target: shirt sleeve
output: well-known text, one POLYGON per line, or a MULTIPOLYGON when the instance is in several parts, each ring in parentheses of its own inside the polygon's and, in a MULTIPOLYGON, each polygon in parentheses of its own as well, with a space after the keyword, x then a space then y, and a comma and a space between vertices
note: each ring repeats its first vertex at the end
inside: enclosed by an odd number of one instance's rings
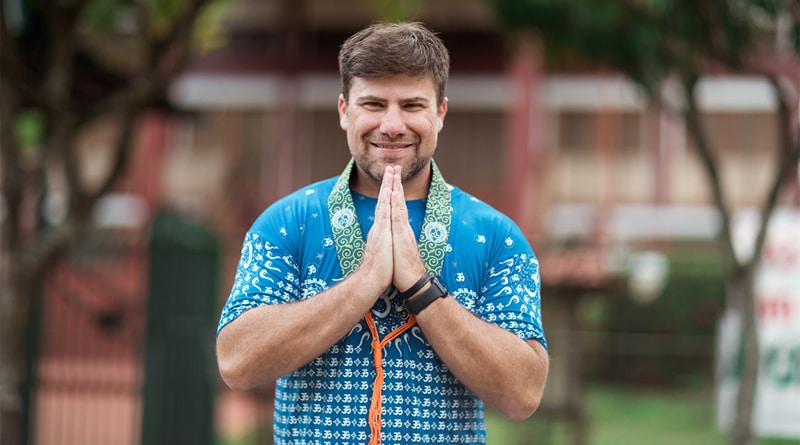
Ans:
POLYGON ((271 236, 256 232, 252 228, 245 236, 231 292, 223 308, 217 330, 217 334, 229 323, 246 311, 259 306, 285 303, 300 300, 299 268, 293 256, 286 253, 284 240, 287 235, 279 230, 271 236))
POLYGON ((476 309, 476 314, 487 321, 500 326, 521 338, 538 340, 547 350, 547 345, 542 324, 541 307, 541 284, 538 260, 524 236, 516 228, 512 228, 507 236, 501 241, 496 258, 490 265, 480 301, 476 309))

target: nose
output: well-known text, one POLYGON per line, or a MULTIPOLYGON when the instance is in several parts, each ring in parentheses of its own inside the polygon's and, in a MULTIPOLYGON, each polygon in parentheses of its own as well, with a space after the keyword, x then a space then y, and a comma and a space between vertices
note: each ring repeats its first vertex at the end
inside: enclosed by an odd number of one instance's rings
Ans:
POLYGON ((382 118, 380 129, 381 133, 385 134, 391 137, 394 137, 404 133, 405 129, 405 124, 401 110, 396 106, 389 106, 382 118))

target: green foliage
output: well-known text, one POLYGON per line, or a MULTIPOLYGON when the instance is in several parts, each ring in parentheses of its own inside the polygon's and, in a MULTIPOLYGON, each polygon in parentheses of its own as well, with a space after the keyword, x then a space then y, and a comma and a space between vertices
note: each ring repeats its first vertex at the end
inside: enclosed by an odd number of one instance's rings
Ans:
MULTIPOLYGON (((136 14, 136 8, 129 1, 121 0, 94 0, 89 2, 85 11, 84 19, 92 30, 108 32, 116 30, 123 24, 126 19, 131 19, 130 14, 136 14)), ((188 4, 188 0, 146 0, 137 4, 152 22, 158 23, 157 27, 166 27, 182 14, 188 4)))
POLYGON ((145 13, 147 14, 152 27, 152 32, 156 35, 162 37, 167 35, 175 22, 185 10, 188 3, 188 0, 149 0, 142 3, 145 5, 145 13))
MULTIPOLYGON (((105 34, 130 32, 132 26, 144 26, 148 28, 142 34, 152 39, 164 39, 186 11, 190 0, 148 0, 132 5, 128 0, 92 0, 88 4, 82 17, 87 29, 96 34, 105 34)), ((223 20, 235 0, 209 0, 204 7, 194 24, 194 48, 203 51, 218 48, 225 44, 225 34, 223 28, 223 20)))
POLYGON ((35 147, 42 142, 44 135, 44 116, 40 111, 34 110, 28 110, 20 112, 15 123, 16 136, 20 146, 24 149, 35 147))
POLYGON ((419 10, 420 4, 420 0, 369 0, 375 7, 382 21, 393 22, 412 20, 419 10))
POLYGON ((755 51, 758 34, 774 26, 779 17, 786 16, 792 17, 793 40, 795 49, 800 48, 800 26, 798 17, 789 15, 793 0, 710 0, 706 1, 685 0, 492 0, 501 21, 509 31, 536 29, 544 36, 550 57, 575 54, 622 72, 650 93, 670 74, 679 74, 691 86, 710 62, 735 69, 743 66, 748 55, 755 51))
POLYGON ((199 16, 195 23, 195 27, 194 38, 195 48, 202 52, 208 51, 222 47, 227 43, 226 34, 223 25, 224 19, 228 14, 235 0, 212 0, 204 9, 199 16))
POLYGON ((167 20, 173 20, 182 12, 185 6, 185 0, 148 0, 144 2, 153 13, 167 20))
POLYGON ((111 32, 117 27, 122 17, 124 11, 122 2, 118 0, 96 0, 89 3, 84 14, 84 19, 86 23, 91 29, 102 32, 111 32))

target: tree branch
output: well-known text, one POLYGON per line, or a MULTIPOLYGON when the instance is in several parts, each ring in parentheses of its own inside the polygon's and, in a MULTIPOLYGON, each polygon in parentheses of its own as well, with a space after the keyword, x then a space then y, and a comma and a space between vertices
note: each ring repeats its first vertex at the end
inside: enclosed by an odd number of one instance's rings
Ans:
POLYGON ((164 88, 169 81, 181 70, 183 69, 191 53, 191 49, 193 32, 196 20, 208 0, 191 0, 187 9, 181 16, 181 20, 177 22, 165 40, 170 43, 156 53, 156 59, 157 66, 152 67, 161 75, 157 78, 158 88, 164 88))
POLYGON ((12 36, 7 26, 5 9, 0 8, 0 75, 7 80, 6 91, 10 88, 14 88, 21 96, 36 105, 40 105, 46 102, 37 85, 31 85, 31 80, 38 78, 28 69, 22 63, 23 59, 20 54, 16 36, 12 36))
POLYGON ((683 111, 684 119, 697 152, 706 170, 712 192, 712 197, 720 213, 720 236, 723 241, 724 248, 733 268, 734 273, 742 268, 736 256, 733 246, 733 240, 731 230, 730 214, 726 203, 719 173, 717 160, 702 126, 701 119, 693 89, 688 81, 684 79, 682 83, 685 95, 686 107, 683 111))
POLYGON ((137 127, 140 114, 139 109, 128 109, 123 113, 122 120, 122 128, 119 133, 114 145, 114 159, 111 169, 102 184, 89 196, 93 205, 102 196, 110 191, 115 181, 127 167, 130 159, 132 150, 131 146, 134 139, 134 132, 137 127))
MULTIPOLYGON (((751 29, 741 27, 740 17, 735 17, 735 13, 727 2, 695 2, 696 6, 706 25, 705 38, 700 40, 704 45, 707 57, 720 63, 729 69, 740 70, 744 67, 742 56, 747 52, 743 51, 741 41, 738 45, 729 31, 738 28, 734 31, 750 33, 751 29)), ((751 36, 748 36, 744 41, 749 41, 751 36)))
POLYGON ((130 106, 143 106, 148 102, 163 96, 168 85, 185 66, 191 54, 192 34, 197 17, 208 0, 192 0, 186 10, 180 17, 173 27, 169 35, 161 41, 153 42, 148 51, 151 66, 143 70, 146 74, 135 77, 129 82, 92 108, 85 116, 85 120, 92 120, 111 111, 130 106))
POLYGON ((0 128, 4 129, 0 134, 0 169, 2 180, 2 188, 7 207, 7 215, 3 224, 0 242, 9 252, 16 252, 21 239, 19 220, 19 213, 22 201, 25 179, 20 160, 20 149, 13 131, 15 114, 16 98, 13 89, 5 82, 6 78, 0 78, 0 87, 4 89, 3 99, 0 103, 0 128))
POLYGON ((773 75, 766 75, 774 91, 777 103, 779 133, 780 137, 780 147, 778 156, 776 160, 776 173, 760 212, 761 224, 755 242, 753 263, 758 264, 766 238, 770 218, 780 196, 780 192, 790 176, 797 171, 798 162, 800 162, 800 137, 793 137, 792 125, 798 125, 792 119, 792 111, 780 85, 780 79, 773 75))
POLYGON ((79 155, 75 142, 75 130, 76 126, 71 121, 70 116, 66 116, 66 113, 60 113, 60 115, 52 117, 55 124, 51 139, 57 139, 66 149, 60 150, 63 161, 64 173, 66 178, 69 192, 69 211, 70 215, 87 215, 91 205, 88 201, 88 194, 82 180, 82 176, 79 155))
POLYGON ((54 2, 50 8, 44 8, 46 14, 46 22, 51 36, 58 36, 58 38, 49 37, 48 46, 47 65, 49 69, 45 74, 43 88, 48 101, 47 108, 52 112, 71 109, 71 92, 77 35, 76 22, 86 4, 86 0, 79 0, 72 5, 64 6, 59 2, 54 2))

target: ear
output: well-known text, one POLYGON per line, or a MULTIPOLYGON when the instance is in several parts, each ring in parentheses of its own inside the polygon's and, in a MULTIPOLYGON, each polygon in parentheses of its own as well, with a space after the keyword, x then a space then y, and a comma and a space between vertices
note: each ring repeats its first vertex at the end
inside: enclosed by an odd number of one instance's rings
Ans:
POLYGON ((438 118, 437 127, 438 125, 437 132, 441 131, 443 127, 444 121, 447 112, 448 100, 446 96, 442 102, 437 111, 438 118))
POLYGON ((347 130, 349 123, 349 117, 347 111, 347 103, 342 94, 340 94, 338 100, 337 108, 339 114, 340 126, 343 130, 347 130))

